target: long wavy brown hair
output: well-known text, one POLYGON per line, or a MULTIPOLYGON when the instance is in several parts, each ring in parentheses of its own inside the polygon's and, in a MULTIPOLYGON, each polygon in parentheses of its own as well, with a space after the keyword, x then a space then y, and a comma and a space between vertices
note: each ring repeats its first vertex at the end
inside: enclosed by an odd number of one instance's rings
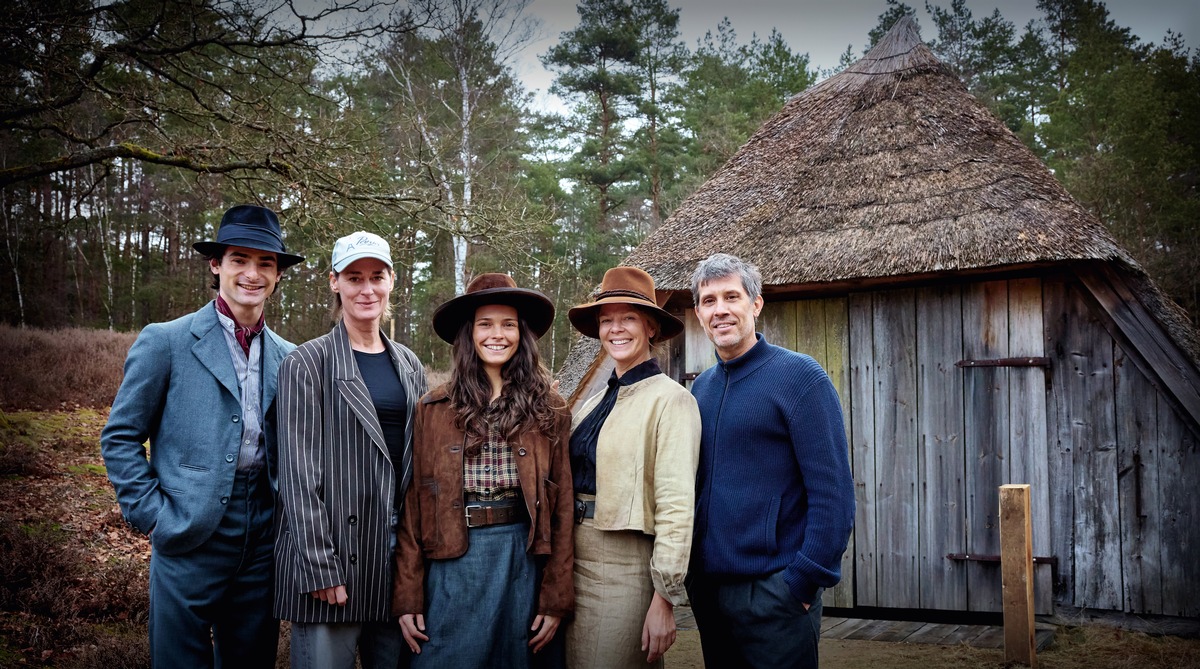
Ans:
POLYGON ((491 383, 474 347, 473 336, 474 319, 469 319, 460 327, 453 346, 454 369, 449 385, 449 397, 456 412, 455 427, 466 434, 466 455, 477 455, 487 437, 487 417, 496 420, 498 430, 511 444, 520 432, 535 429, 551 440, 557 439, 555 411, 564 407, 556 405, 551 389, 551 375, 541 360, 537 343, 524 318, 518 316, 519 330, 519 344, 513 356, 501 369, 502 389, 491 410, 491 383))

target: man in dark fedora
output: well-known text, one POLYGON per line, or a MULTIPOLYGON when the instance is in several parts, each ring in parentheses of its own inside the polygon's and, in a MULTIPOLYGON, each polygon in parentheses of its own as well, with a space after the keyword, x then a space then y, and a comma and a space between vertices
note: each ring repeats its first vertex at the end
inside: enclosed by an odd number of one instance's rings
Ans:
POLYGON ((279 623, 270 615, 276 454, 275 394, 279 363, 294 346, 265 327, 264 308, 284 269, 304 259, 286 252, 276 214, 267 208, 241 204, 224 213, 215 241, 197 242, 193 247, 207 258, 217 297, 199 310, 175 320, 146 326, 129 351, 122 382, 101 437, 102 453, 125 520, 151 539, 149 635, 153 667, 274 667, 279 623))

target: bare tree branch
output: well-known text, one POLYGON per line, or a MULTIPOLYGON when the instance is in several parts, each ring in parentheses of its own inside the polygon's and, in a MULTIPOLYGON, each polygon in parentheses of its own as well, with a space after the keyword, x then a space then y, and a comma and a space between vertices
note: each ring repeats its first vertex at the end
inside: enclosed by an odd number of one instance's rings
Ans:
POLYGON ((9 19, 0 24, 0 140, 13 149, 0 172, 0 187, 116 160, 130 160, 203 174, 224 175, 231 183, 297 191, 322 200, 356 202, 378 207, 427 209, 443 204, 435 189, 421 188, 397 195, 395 185, 370 176, 362 149, 363 130, 339 123, 339 101, 326 95, 315 72, 335 61, 337 49, 360 50, 365 40, 412 31, 415 23, 402 0, 339 0, 303 10, 291 0, 279 0, 269 5, 238 0, 128 0, 114 4, 100 0, 14 0, 9 19))

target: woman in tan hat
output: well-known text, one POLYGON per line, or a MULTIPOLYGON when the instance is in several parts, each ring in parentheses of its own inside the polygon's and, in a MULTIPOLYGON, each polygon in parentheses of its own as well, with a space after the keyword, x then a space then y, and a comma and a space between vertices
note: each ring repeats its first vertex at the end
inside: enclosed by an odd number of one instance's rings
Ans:
POLYGON ((561 619, 573 610, 572 558, 573 498, 567 449, 570 417, 564 401, 551 388, 551 378, 540 359, 536 341, 552 326, 554 306, 541 292, 519 288, 506 274, 483 274, 470 283, 465 293, 442 304, 433 315, 434 330, 453 347, 454 366, 450 381, 427 394, 419 404, 415 421, 413 476, 400 533, 393 611, 399 614, 403 636, 415 654, 412 667, 529 667, 534 653, 541 652, 554 637, 561 619))
POLYGON ((688 391, 661 372, 651 346, 683 332, 683 322, 656 305, 653 278, 634 267, 617 267, 606 271, 597 300, 569 310, 571 324, 584 335, 598 339, 615 366, 606 391, 589 398, 574 417, 570 453, 576 499, 575 567, 576 615, 567 632, 567 660, 571 669, 662 666, 662 656, 675 641, 674 606, 685 603, 684 579, 689 560, 694 511, 694 485, 700 438, 700 419, 696 403, 688 391))

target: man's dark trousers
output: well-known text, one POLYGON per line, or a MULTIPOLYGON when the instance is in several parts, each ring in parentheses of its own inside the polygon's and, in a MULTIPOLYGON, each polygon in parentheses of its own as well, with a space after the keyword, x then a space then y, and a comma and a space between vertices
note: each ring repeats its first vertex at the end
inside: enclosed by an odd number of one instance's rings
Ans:
POLYGON ((255 474, 238 471, 230 497, 223 501, 226 511, 212 537, 194 550, 181 555, 152 554, 150 574, 150 611, 149 632, 154 665, 157 669, 207 667, 219 669, 274 667, 278 636, 278 621, 272 617, 273 517, 274 496, 264 469, 255 474), (211 628, 212 644, 206 642, 211 628))
POLYGON ((687 586, 693 613, 699 630, 705 666, 738 669, 789 668, 800 669, 817 669, 822 609, 821 596, 823 590, 818 590, 814 601, 808 610, 792 595, 781 571, 765 577, 734 579, 709 577, 701 574, 693 575, 687 586))

